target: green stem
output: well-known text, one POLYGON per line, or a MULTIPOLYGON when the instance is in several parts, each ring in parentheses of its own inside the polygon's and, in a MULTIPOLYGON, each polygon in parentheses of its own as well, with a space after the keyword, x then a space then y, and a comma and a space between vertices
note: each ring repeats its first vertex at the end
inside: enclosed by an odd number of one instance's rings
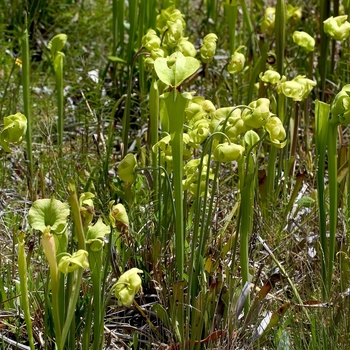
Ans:
MULTIPOLYGON (((135 44, 136 29, 140 29, 141 32, 143 28, 138 28, 137 22, 137 18, 140 7, 139 2, 139 0, 130 0, 128 1, 129 5, 129 33, 128 41, 127 54, 126 58, 128 63, 132 62, 134 54, 135 44)), ((144 33, 140 33, 142 37, 144 33)))
POLYGON ((289 171, 289 173, 292 177, 294 175, 294 171, 295 157, 297 148, 298 134, 300 119, 299 111, 300 107, 300 102, 295 100, 294 105, 294 119, 293 123, 292 134, 290 150, 289 171))
MULTIPOLYGON (((189 301, 190 305, 194 305, 196 296, 198 295, 198 289, 199 275, 201 271, 201 266, 206 243, 208 238, 209 228, 213 207, 213 203, 215 195, 216 187, 218 181, 220 164, 218 161, 214 173, 214 178, 212 182, 210 201, 207 203, 209 187, 210 173, 210 169, 208 166, 205 181, 205 189, 203 199, 200 194, 201 190, 202 173, 204 162, 204 157, 208 154, 208 159, 207 164, 210 164, 210 157, 212 153, 212 143, 215 136, 221 135, 223 139, 228 137, 222 132, 214 132, 207 140, 204 145, 200 164, 198 169, 199 177, 195 202, 193 206, 194 210, 194 219, 191 250, 191 256, 188 273, 189 279, 189 293, 190 299, 189 301), (199 243, 197 242, 199 237, 199 243)), ((224 129, 228 118, 237 107, 232 109, 224 123, 223 129, 224 129)))
POLYGON ((149 100, 150 136, 150 143, 152 155, 153 178, 154 199, 158 199, 158 195, 157 193, 159 184, 158 183, 158 178, 159 170, 157 169, 158 165, 158 152, 152 152, 152 148, 158 141, 158 134, 159 112, 159 93, 157 81, 157 77, 155 71, 152 74, 152 79, 151 83, 149 100))
POLYGON ((254 34, 254 30, 250 15, 247 5, 247 0, 241 0, 241 5, 243 14, 244 22, 247 28, 249 40, 251 44, 251 51, 253 54, 254 59, 256 55, 255 45, 254 34))
POLYGON ((32 123, 31 112, 30 89, 30 63, 29 42, 27 26, 27 16, 25 16, 25 29, 22 38, 22 78, 23 94, 24 110, 24 114, 27 119, 27 127, 26 138, 27 152, 29 172, 29 190, 32 195, 32 186, 34 174, 33 160, 32 149, 32 123))
MULTIPOLYGON (((250 155, 250 150, 247 154, 239 163, 240 193, 241 200, 239 216, 239 220, 240 224, 239 228, 240 240, 240 257, 241 263, 242 285, 249 281, 249 238, 252 232, 254 201, 254 186, 256 178, 256 171, 253 158, 250 155)), ((250 300, 248 295, 245 304, 245 313, 249 311, 250 300)))
POLYGON ((134 69, 135 64, 139 53, 143 48, 141 48, 139 52, 135 54, 129 67, 128 76, 129 74, 126 97, 125 107, 123 116, 122 125, 122 132, 123 150, 122 154, 123 158, 125 157, 128 152, 129 132, 130 124, 131 102, 131 98, 133 81, 132 77, 134 69))
POLYGON ((114 132, 115 116, 116 112, 120 105, 125 99, 127 95, 122 95, 118 101, 117 101, 113 107, 110 117, 108 132, 108 143, 107 143, 105 159, 103 167, 104 181, 104 186, 105 184, 106 188, 110 186, 109 185, 110 178, 108 174, 110 157, 111 156, 114 139, 114 132))
POLYGON ((58 269, 56 264, 50 264, 51 289, 52 293, 52 308, 54 324, 56 343, 58 350, 63 350, 64 344, 62 341, 62 327, 61 323, 62 321, 60 317, 60 307, 59 284, 59 274, 58 269))
POLYGON ((253 95, 255 87, 255 83, 259 74, 261 71, 261 57, 259 57, 256 61, 254 66, 252 70, 251 71, 249 79, 249 83, 247 92, 247 96, 245 102, 248 106, 253 99, 253 95))
POLYGON ((230 55, 234 54, 235 48, 236 28, 238 16, 238 4, 234 2, 235 3, 226 3, 224 4, 225 16, 227 22, 229 34, 230 51, 230 55))
MULTIPOLYGON (((282 76, 284 72, 284 60, 285 42, 286 20, 286 4, 284 0, 277 0, 275 22, 276 51, 276 69, 278 73, 282 76)), ((268 166, 268 177, 267 192, 269 195, 268 200, 271 205, 271 201, 274 197, 275 177, 276 173, 276 169, 275 165, 276 163, 277 149, 273 147, 272 148, 269 155, 268 166)), ((278 95, 277 110, 277 115, 284 124, 285 118, 285 103, 286 99, 284 94, 278 95)), ((268 204, 268 209, 270 206, 268 204)))
POLYGON ((68 335, 70 328, 75 312, 76 308, 76 304, 79 296, 80 290, 80 286, 83 273, 83 269, 80 268, 76 271, 71 273, 74 273, 72 288, 70 292, 70 296, 69 301, 67 308, 67 313, 66 317, 62 331, 62 344, 64 344, 68 335))
POLYGON ((51 271, 51 267, 50 269, 51 280, 52 292, 52 304, 53 314, 55 333, 56 342, 58 350, 59 350, 63 349, 62 336, 61 326, 60 323, 61 321, 59 315, 59 309, 60 299, 58 291, 59 285, 58 280, 57 282, 57 277, 54 277, 54 271, 51 271))
MULTIPOLYGON (((307 156, 308 158, 310 147, 310 136, 309 132, 310 122, 310 96, 309 96, 305 99, 304 104, 304 108, 305 128, 306 132, 305 133, 305 147, 307 156)), ((308 79, 312 79, 313 75, 313 71, 314 53, 312 50, 309 54, 309 62, 308 79)))
POLYGON ((63 80, 63 55, 61 55, 56 58, 57 59, 61 60, 60 64, 56 65, 55 76, 56 74, 56 82, 57 96, 58 118, 58 122, 57 126, 58 130, 58 143, 60 159, 62 159, 63 136, 64 130, 64 103, 63 80))
MULTIPOLYGON (((149 4, 148 1, 140 1, 139 6, 138 24, 134 26, 139 28, 138 29, 137 42, 136 47, 142 47, 142 37, 146 32, 146 30, 150 28, 146 22, 147 20, 147 8, 149 4)), ((138 63, 139 73, 139 77, 140 97, 141 101, 145 101, 148 90, 147 92, 147 79, 142 57, 139 57, 138 63)))
MULTIPOLYGON (((90 346, 91 327, 84 327, 83 333, 82 336, 82 340, 81 344, 82 350, 89 350, 90 346)), ((89 298, 87 302, 87 304, 86 308, 87 308, 85 316, 85 323, 86 325, 90 325, 92 321, 92 305, 93 301, 92 298, 89 298)))
MULTIPOLYGON (((80 286, 82 278, 83 273, 83 269, 79 268, 78 270, 73 273, 73 280, 71 284, 72 288, 69 292, 69 299, 67 308, 67 312, 64 324, 63 326, 61 342, 64 345, 66 339, 75 313, 76 308, 76 304, 79 296, 80 290, 80 286)), ((70 193, 69 202, 73 214, 74 230, 75 235, 78 241, 78 249, 86 250, 85 236, 81 217, 80 212, 80 208, 78 199, 75 187, 73 183, 69 183, 69 189, 70 193)), ((58 285, 57 288, 58 291, 58 285)))
POLYGON ((326 80, 327 74, 327 64, 328 62, 327 55, 329 39, 328 35, 324 32, 323 27, 323 23, 326 19, 330 17, 330 8, 331 0, 320 0, 320 17, 319 21, 320 25, 319 31, 321 35, 321 40, 319 60, 318 69, 319 67, 320 78, 321 82, 320 87, 320 98, 324 101, 325 87, 326 80))
MULTIPOLYGON (((64 305, 64 296, 60 296, 60 277, 57 264, 56 257, 56 245, 54 237, 51 231, 51 227, 47 226, 42 235, 41 242, 43 249, 45 255, 49 265, 51 281, 52 305, 52 309, 54 325, 55 336, 56 342, 56 346, 58 350, 62 350, 64 346, 64 342, 62 342, 62 324, 61 311, 64 305)), ((47 293, 50 291, 47 289, 47 293)))
POLYGON ((30 310, 28 294, 27 275, 27 267, 26 256, 24 248, 24 233, 20 232, 18 239, 18 268, 20 281, 21 299, 20 297, 21 302, 21 306, 24 313, 25 320, 29 343, 31 350, 35 350, 34 343, 32 324, 30 314, 30 310))
POLYGON ((281 76, 283 75, 284 65, 285 38, 286 24, 286 0, 277 0, 275 19, 275 26, 276 48, 276 58, 277 60, 276 65, 277 71, 281 76))
POLYGON ((103 250, 97 251, 93 251, 88 249, 89 256, 88 256, 91 273, 93 288, 94 317, 94 329, 93 349, 101 349, 101 341, 103 338, 103 332, 101 335, 101 331, 103 330, 103 322, 104 310, 102 304, 101 282, 102 262, 102 258, 103 250))
POLYGON ((325 163, 327 139, 328 135, 330 105, 316 100, 315 119, 315 137, 317 160, 317 185, 318 197, 319 219, 319 229, 322 252, 323 256, 321 260, 322 264, 323 294, 324 299, 327 294, 326 290, 327 280, 327 272, 328 246, 327 242, 326 211, 325 184, 324 180, 325 178, 325 163))
POLYGON ((129 71, 128 73, 129 77, 128 81, 127 94, 125 107, 122 124, 122 138, 123 144, 122 157, 125 157, 128 151, 129 134, 128 136, 130 125, 130 120, 131 100, 132 84, 133 64, 129 67, 129 71))
POLYGON ((165 98, 165 102, 169 118, 169 125, 171 137, 171 142, 173 157, 173 167, 175 170, 173 174, 174 197, 175 203, 175 225, 176 231, 175 236, 176 262, 179 279, 183 280, 185 248, 184 241, 185 241, 184 230, 184 219, 183 196, 183 186, 182 182, 183 178, 183 134, 184 112, 189 100, 184 97, 175 88, 173 91, 165 98))
POLYGON ((116 55, 116 52, 118 40, 118 0, 113 0, 112 3, 112 15, 113 13, 112 22, 112 31, 113 43, 112 54, 113 56, 116 55))
MULTIPOLYGON (((7 94, 9 90, 9 87, 11 82, 11 78, 13 74, 14 70, 17 65, 16 63, 16 59, 14 59, 13 62, 12 67, 4 88, 2 89, 3 91, 2 97, 0 101, 0 105, 3 106, 5 105, 5 102, 4 102, 7 98, 7 94)), ((3 120, 3 112, 5 112, 5 109, 1 110, 0 111, 0 120, 3 120)), ((22 75, 23 77, 23 73, 22 71, 22 75)), ((23 67, 23 64, 22 65, 23 67)))
MULTIPOLYGON (((62 295, 60 296, 65 295, 65 307, 67 308, 69 304, 69 301, 71 296, 71 292, 73 287, 74 279, 74 273, 69 273, 67 277, 66 284, 64 278, 61 278, 61 285, 63 284, 64 289, 62 290, 65 292, 60 294, 62 295)), ((67 343, 68 348, 74 348, 76 344, 75 343, 75 339, 76 335, 75 332, 75 328, 76 326, 74 316, 70 325, 69 333, 67 341, 68 345, 67 343)), ((65 318, 66 320, 67 311, 65 308, 64 320, 65 318)))
MULTIPOLYGON (((183 134, 184 112, 189 100, 175 89, 173 89, 164 100, 166 105, 169 119, 169 125, 171 137, 171 141, 173 160, 173 167, 175 170, 173 173, 173 180, 175 207, 175 258, 179 281, 182 281, 184 277, 185 253, 184 211, 183 202, 184 198, 183 193, 183 134)), ((177 320, 180 337, 180 343, 184 346, 184 307, 182 306, 177 314, 177 320)), ((180 294, 179 305, 184 305, 184 301, 183 288, 180 294)))
POLYGON ((79 202, 76 191, 75 185, 71 182, 68 186, 69 192, 70 190, 69 204, 70 204, 73 216, 75 234, 78 241, 78 249, 86 250, 86 246, 84 230, 82 221, 80 213, 80 207, 79 202))
POLYGON ((335 253, 336 233, 337 220, 338 206, 338 194, 337 171, 337 133, 338 123, 331 123, 329 127, 328 140, 328 166, 329 188, 329 206, 330 210, 329 221, 329 231, 330 235, 329 242, 328 270, 327 283, 327 292, 329 297, 331 291, 333 271, 333 265, 335 253))
MULTIPOLYGON (((275 199, 275 188, 276 166, 276 160, 278 149, 275 147, 271 147, 269 154, 268 160, 267 175, 267 189, 266 193, 268 194, 267 200, 269 204, 271 204, 273 200, 274 197, 275 199)), ((277 111, 277 116, 281 119, 282 123, 284 122, 285 114, 285 105, 286 99, 284 95, 280 94, 279 96, 278 94, 277 111)), ((269 209, 270 205, 268 205, 269 209)))

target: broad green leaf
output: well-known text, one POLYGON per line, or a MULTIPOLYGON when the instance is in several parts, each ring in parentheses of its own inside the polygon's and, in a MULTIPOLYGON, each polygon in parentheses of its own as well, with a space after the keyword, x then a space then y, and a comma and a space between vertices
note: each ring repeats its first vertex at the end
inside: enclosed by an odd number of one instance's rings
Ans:
POLYGON ((62 50, 66 43, 67 39, 67 35, 65 34, 59 34, 54 37, 51 40, 48 44, 48 48, 50 49, 52 57, 55 58, 58 52, 62 50))
POLYGON ((244 140, 247 146, 252 147, 258 143, 260 139, 259 135, 254 131, 253 130, 248 130, 244 136, 244 140))
POLYGON ((104 224, 101 218, 99 218, 97 222, 92 226, 89 226, 87 231, 86 238, 86 243, 89 243, 97 239, 102 239, 107 235, 110 233, 110 227, 104 224))
POLYGON ((53 235, 55 242, 56 256, 67 251, 68 241, 68 234, 67 229, 64 229, 59 235, 55 234, 56 235, 53 235))
POLYGON ((28 220, 31 227, 42 232, 44 232, 47 227, 50 226, 52 231, 56 233, 62 233, 66 226, 67 222, 67 218, 70 212, 68 203, 64 203, 54 198, 49 199, 40 199, 35 201, 29 211, 28 220))
POLYGON ((165 84, 169 86, 174 86, 175 77, 174 76, 174 70, 171 68, 169 68, 167 62, 168 62, 168 58, 159 58, 155 60, 154 65, 155 70, 160 80, 165 84))
POLYGON ((90 192, 85 192, 81 194, 79 198, 79 202, 80 206, 83 206, 83 204, 91 206, 93 206, 93 202, 94 201, 90 200, 96 196, 92 193, 90 192))
POLYGON ((166 58, 157 58, 154 63, 154 67, 158 77, 165 84, 169 86, 176 87, 180 86, 186 79, 196 72, 200 65, 199 61, 192 57, 186 57, 180 52, 175 52, 170 56, 166 58))

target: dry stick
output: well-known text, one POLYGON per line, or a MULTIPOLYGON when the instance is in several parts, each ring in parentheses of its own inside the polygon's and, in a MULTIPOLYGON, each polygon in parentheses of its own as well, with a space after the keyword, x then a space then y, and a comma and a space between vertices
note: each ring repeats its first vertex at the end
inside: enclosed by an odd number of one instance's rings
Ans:
POLYGON ((31 350, 31 348, 30 347, 17 342, 1 334, 0 335, 1 339, 5 342, 13 346, 18 349, 27 350, 31 350))

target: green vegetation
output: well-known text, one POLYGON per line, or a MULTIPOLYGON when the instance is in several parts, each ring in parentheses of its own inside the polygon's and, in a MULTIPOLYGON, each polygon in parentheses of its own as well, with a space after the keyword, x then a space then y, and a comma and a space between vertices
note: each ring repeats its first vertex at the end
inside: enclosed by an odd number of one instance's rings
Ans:
POLYGON ((3 349, 112 349, 347 349, 350 345, 350 185, 349 170, 350 76, 350 44, 349 1, 231 1, 146 0, 16 1, 3 0, 0 16, 0 84, 0 342, 3 349))

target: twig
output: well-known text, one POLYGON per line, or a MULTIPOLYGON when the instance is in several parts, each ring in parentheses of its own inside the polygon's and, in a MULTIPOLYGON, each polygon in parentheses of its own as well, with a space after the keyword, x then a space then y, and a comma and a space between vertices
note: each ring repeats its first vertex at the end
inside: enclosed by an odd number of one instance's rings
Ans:
POLYGON ((11 339, 1 334, 0 335, 1 339, 7 343, 11 345, 17 347, 15 348, 26 350, 30 350, 30 347, 19 343, 18 342, 11 339))

